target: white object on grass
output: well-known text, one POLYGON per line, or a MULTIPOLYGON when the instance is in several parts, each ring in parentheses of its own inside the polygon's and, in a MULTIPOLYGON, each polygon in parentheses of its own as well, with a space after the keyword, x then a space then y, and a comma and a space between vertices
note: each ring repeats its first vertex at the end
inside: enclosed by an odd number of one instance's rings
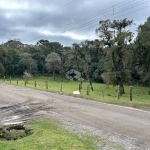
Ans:
POLYGON ((80 94, 79 90, 77 91, 73 91, 73 94, 80 94))

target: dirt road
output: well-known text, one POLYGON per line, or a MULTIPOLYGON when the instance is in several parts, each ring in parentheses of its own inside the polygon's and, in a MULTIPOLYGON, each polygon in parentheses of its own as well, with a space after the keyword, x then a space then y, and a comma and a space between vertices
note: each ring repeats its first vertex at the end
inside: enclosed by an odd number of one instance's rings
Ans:
POLYGON ((40 91, 23 87, 15 86, 1 83, 0 86, 0 124, 6 124, 17 123, 43 117, 50 117, 58 119, 64 122, 69 125, 70 123, 70 128, 68 125, 68 129, 73 130, 81 127, 84 128, 93 134, 97 135, 109 141, 119 143, 123 145, 127 149, 146 150, 150 150, 150 112, 124 107, 101 103, 74 97, 67 96, 43 91, 40 91))

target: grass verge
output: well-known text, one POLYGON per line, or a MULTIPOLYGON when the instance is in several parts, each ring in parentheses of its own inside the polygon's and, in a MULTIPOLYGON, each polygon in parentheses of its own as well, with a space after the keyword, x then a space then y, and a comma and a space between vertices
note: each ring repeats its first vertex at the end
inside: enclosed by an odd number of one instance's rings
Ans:
POLYGON ((64 129, 60 122, 57 121, 52 119, 39 119, 41 120, 36 120, 25 123, 25 125, 30 126, 33 130, 34 133, 29 136, 23 138, 18 140, 5 140, 0 139, 0 150, 89 150, 104 149, 108 149, 125 150, 123 146, 119 144, 110 142, 100 138, 100 137, 89 135, 83 135, 79 137, 73 133, 71 133, 64 129))
POLYGON ((4 140, 0 140, 0 149, 3 150, 95 150, 94 146, 87 140, 79 138, 78 136, 63 129, 59 123, 53 120, 49 119, 42 119, 40 120, 32 121, 26 124, 32 127, 34 134, 18 140, 9 140, 11 141, 4 140))
MULTIPOLYGON (((86 95, 86 86, 88 82, 87 81, 83 81, 83 83, 81 93, 80 95, 73 95, 73 91, 77 91, 79 86, 79 82, 77 81, 71 81, 65 78, 62 84, 62 92, 60 92, 60 80, 61 80, 58 76, 55 81, 54 81, 52 77, 37 77, 35 78, 30 80, 28 84, 26 86, 31 88, 35 88, 35 87, 34 83, 36 78, 36 89, 48 91, 55 92, 68 95, 75 96, 87 99, 91 99, 97 101, 113 104, 114 104, 131 107, 142 109, 150 111, 150 95, 148 95, 148 91, 149 89, 147 87, 133 86, 133 91, 132 96, 133 94, 133 99, 134 100, 130 101, 130 86, 126 85, 124 86, 125 90, 125 94, 122 95, 118 101, 117 97, 117 87, 114 87, 110 85, 108 89, 106 89, 106 85, 104 84, 97 83, 93 83, 94 91, 90 91, 90 95, 86 95), (48 89, 46 89, 46 87, 45 82, 48 81, 48 89)), ((22 78, 18 80, 18 85, 21 86, 25 86, 23 77, 22 78)), ((14 79, 11 79, 11 84, 17 85, 17 81, 16 78, 12 78, 14 79)), ((10 82, 8 78, 5 82, 6 83, 10 84, 10 82)), ((3 81, 2 79, 1 82, 3 81)))

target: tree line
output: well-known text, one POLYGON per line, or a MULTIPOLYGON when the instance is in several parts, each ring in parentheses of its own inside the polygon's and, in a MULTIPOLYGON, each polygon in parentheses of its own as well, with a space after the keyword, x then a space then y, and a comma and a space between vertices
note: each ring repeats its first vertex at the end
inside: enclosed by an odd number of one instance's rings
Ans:
POLYGON ((9 75, 14 76, 22 76, 25 71, 34 75, 47 75, 52 73, 55 79, 55 74, 60 74, 63 80, 65 72, 73 68, 81 72, 81 77, 86 78, 90 82, 91 88, 93 91, 92 81, 100 82, 104 82, 108 85, 111 84, 116 85, 120 85, 122 94, 125 92, 123 86, 125 84, 139 84, 143 85, 150 86, 150 16, 146 22, 138 26, 136 35, 129 29, 134 24, 133 20, 128 20, 127 18, 119 20, 102 20, 99 22, 99 26, 96 30, 96 33, 99 39, 91 40, 87 40, 83 41, 79 44, 74 42, 70 47, 64 46, 58 42, 51 42, 47 40, 40 40, 34 45, 24 44, 18 40, 11 40, 4 43, 0 45, 0 76, 5 76, 9 75))

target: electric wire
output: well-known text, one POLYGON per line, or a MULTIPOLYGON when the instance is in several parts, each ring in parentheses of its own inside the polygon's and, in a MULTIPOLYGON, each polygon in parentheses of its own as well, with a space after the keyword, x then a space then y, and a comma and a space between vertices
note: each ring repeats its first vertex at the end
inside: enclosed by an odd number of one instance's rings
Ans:
MULTIPOLYGON (((43 18, 44 18, 52 13, 61 9, 67 6, 73 2, 77 0, 73 0, 71 1, 70 2, 65 4, 58 8, 43 16, 33 21, 32 21, 25 25, 26 26, 27 26, 37 21, 42 19, 43 18)), ((0 31, 4 31, 2 30, 7 28, 5 26, 4 28, 0 29, 0 31)), ((8 25, 7 27, 9 27, 8 25)), ((10 25, 11 25, 11 24, 10 23, 10 25)))
MULTIPOLYGON (((84 20, 91 18, 92 16, 94 16, 95 14, 99 14, 99 13, 106 13, 106 9, 101 11, 98 11, 99 12, 93 13, 93 14, 86 16, 83 18, 77 20, 79 22, 81 20, 83 21, 84 20)), ((116 6, 115 8, 117 8, 120 7, 120 6, 118 6, 119 5, 121 4, 121 7, 122 5, 126 5, 126 4, 132 3, 133 1, 135 1, 135 0, 132 0, 129 2, 128 3, 122 4, 122 2, 116 5, 113 5, 116 6), (117 6, 118 6, 118 7, 117 6)), ((108 13, 110 11, 111 12, 112 10, 108 10, 108 13)), ((112 7, 106 8, 109 9, 110 8, 111 9, 112 7)), ((76 22, 76 21, 73 21, 72 23, 76 22)), ((32 22, 36 22, 36 20, 32 22)), ((125 2, 127 1, 125 0, 125 2)), ((63 28, 63 27, 61 29, 63 28)), ((46 16, 47 16, 47 15, 46 16)), ((41 20, 40 20, 41 21, 41 20)), ((70 24, 69 24, 70 25, 70 24)), ((65 25, 66 26, 66 25, 65 25)))
MULTIPOLYGON (((52 36, 56 36, 48 39, 53 39, 58 37, 62 35, 62 34, 67 32, 70 31, 84 27, 87 25, 88 25, 98 20, 97 19, 91 20, 90 21, 77 26, 64 31, 62 31, 62 32, 52 36)), ((143 0, 142 1, 141 3, 136 3, 136 6, 135 4, 131 6, 127 9, 127 7, 123 8, 125 9, 121 8, 119 10, 121 9, 123 11, 120 11, 116 10, 114 15, 119 14, 117 13, 121 13, 130 9, 134 7, 132 6, 136 7, 140 5, 141 7, 141 5, 146 3, 149 1, 143 2, 143 0)), ((113 16, 112 12, 110 15, 106 14, 108 15, 104 17, 113 16)), ((38 38, 32 40, 30 41, 34 41, 38 38)))
POLYGON ((55 12, 69 5, 75 1, 77 0, 73 0, 71 1, 70 2, 65 4, 66 5, 63 5, 60 7, 56 9, 41 17, 40 17, 37 19, 27 24, 26 25, 26 26, 30 25, 35 22, 39 20, 41 21, 41 19, 42 19, 50 15, 50 14, 55 12))
MULTIPOLYGON (((114 9, 112 14, 112 8, 111 10, 107 10, 107 9, 91 14, 89 17, 87 16, 81 19, 78 20, 81 20, 80 23, 83 23, 79 25, 78 24, 79 22, 76 23, 77 25, 73 24, 73 27, 72 24, 68 24, 70 25, 70 29, 68 26, 64 26, 64 27, 60 29, 64 29, 64 31, 60 31, 62 32, 56 34, 49 38, 50 39, 52 40, 64 35, 61 34, 63 34, 71 31, 80 29, 84 27, 84 28, 88 28, 85 26, 88 26, 89 29, 89 25, 93 24, 93 21, 95 24, 95 20, 97 22, 98 17, 104 14, 106 18, 106 15, 109 16, 115 15, 122 12, 126 11, 134 7, 138 7, 138 6, 146 3, 150 1, 144 1, 144 0, 137 2, 133 4, 131 4, 131 3, 135 1, 136 0, 132 0, 132 1, 126 3, 122 3, 122 2, 116 5, 112 5, 115 7, 113 7, 114 9), (127 6, 122 8, 122 6, 128 5, 130 4, 130 6, 127 6), (91 18, 92 18, 92 20, 88 20, 91 18), (122 11, 118 11, 120 10, 124 10, 122 11), (106 14, 107 12, 110 14, 106 14), (118 8, 119 10, 117 10, 118 8), (93 19, 94 18, 96 19, 93 19), (85 21, 87 22, 84 22, 85 21)), ((47 14, 41 17, 36 20, 33 21, 28 24, 26 24, 26 26, 33 23, 34 22, 35 22, 46 17, 51 14, 47 14)), ((51 12, 51 13, 55 12, 64 7, 68 5, 74 1, 76 0, 74 0, 66 4, 51 12)), ((51 2, 47 0, 48 1, 45 1, 42 5, 42 6, 47 2, 51 2)), ((36 41, 34 40, 39 39, 39 37, 37 38, 30 41, 36 41)), ((44 35, 43 37, 45 37, 44 35)), ((41 36, 40 37, 41 39, 41 36)))
MULTIPOLYGON (((97 17, 96 19, 92 20, 89 21, 77 26, 71 28, 66 31, 66 30, 63 32, 63 31, 60 33, 58 33, 58 37, 59 35, 59 34, 63 33, 69 31, 73 31, 71 30, 77 29, 81 27, 91 23, 97 21, 97 17)), ((124 10, 126 11, 134 7, 132 6, 130 6, 130 8, 125 7, 124 9, 123 7, 123 11, 121 8, 121 12, 120 10, 119 13, 117 9, 116 14, 123 12, 124 12, 124 10)), ((138 4, 137 6, 141 5, 140 6, 143 4, 146 4, 144 3, 143 2, 143 0, 142 1, 142 3, 138 4)), ((136 7, 136 5, 133 6, 136 7)), ((147 3, 147 2, 146 1, 146 3, 147 3)), ((102 15, 102 14, 101 13, 101 15, 102 15)), ((114 15, 114 14, 113 13, 113 15, 114 15)), ((56 34, 56 36, 57 36, 57 35, 56 34)))
MULTIPOLYGON (((52 1, 53 0, 48 0, 44 1, 41 5, 39 5, 33 9, 28 12, 28 13, 14 21, 11 22, 11 23, 4 27, 5 28, 9 27, 16 24, 17 23, 21 21, 23 20, 21 19, 23 19, 36 11, 45 5, 52 1)), ((0 30, 2 30, 1 28, 0 30)))
MULTIPOLYGON (((25 25, 25 26, 30 25, 32 25, 30 24, 40 20, 41 22, 41 18, 42 19, 46 17, 52 13, 62 8, 66 6, 64 5, 51 12, 50 13, 43 16, 33 21, 32 21, 25 25)), ((41 7, 41 5, 37 7, 32 11, 32 10, 27 14, 31 14, 31 11, 34 12, 34 10, 37 10, 37 8, 41 7)), ((124 4, 121 3, 123 2, 120 3, 116 5, 113 6, 117 6, 121 4, 121 6, 124 5, 128 4, 129 2, 124 4)), ((24 17, 21 17, 21 18, 16 20, 17 21, 13 21, 14 23, 19 21, 21 20, 19 19, 23 18, 26 16, 27 16, 29 15, 25 15, 24 17)), ((42 6, 49 2, 51 1, 48 0, 46 1, 42 4, 42 6)), ((103 12, 106 10, 102 10, 104 11, 96 12, 97 13, 103 12)), ((83 20, 84 18, 84 21, 87 17, 87 16, 82 19, 83 20)), ((133 1, 130 1, 130 3, 134 1, 136 0, 131 0, 133 1)), ((5 28, 8 27, 10 26, 5 26, 5 28)), ((70 2, 66 4, 67 6, 70 2)), ((8 24, 11 25, 12 25, 12 23, 8 24)), ((94 14, 91 15, 91 16, 92 17, 94 14)), ((119 7, 114 7, 117 8, 119 7)), ((72 0, 71 2, 73 2, 72 0)), ((109 8, 111 8, 110 6, 109 8)), ((110 9, 109 11, 111 11, 110 9)))

